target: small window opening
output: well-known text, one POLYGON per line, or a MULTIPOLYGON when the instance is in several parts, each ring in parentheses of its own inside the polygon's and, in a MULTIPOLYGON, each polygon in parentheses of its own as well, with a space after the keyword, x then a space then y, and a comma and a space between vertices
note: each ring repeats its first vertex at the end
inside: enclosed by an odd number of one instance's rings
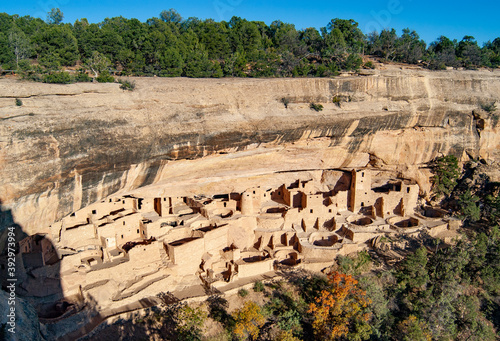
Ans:
POLYGON ((364 207, 364 202, 361 202, 361 207, 364 207))
POLYGON ((407 187, 407 193, 410 193, 410 189, 411 188, 407 187))
POLYGON ((92 210, 92 214, 97 214, 97 211, 96 210, 92 210))

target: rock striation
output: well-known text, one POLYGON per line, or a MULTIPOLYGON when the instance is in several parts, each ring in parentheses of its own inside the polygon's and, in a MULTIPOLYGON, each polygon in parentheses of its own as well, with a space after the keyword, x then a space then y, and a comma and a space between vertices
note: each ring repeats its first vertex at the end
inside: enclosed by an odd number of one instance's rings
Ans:
POLYGON ((397 175, 416 180, 423 195, 429 190, 427 163, 438 155, 454 154, 462 159, 470 157, 499 161, 498 112, 473 114, 482 104, 497 101, 500 93, 500 71, 432 71, 394 69, 377 71, 372 76, 353 75, 331 79, 189 79, 138 78, 135 92, 120 90, 118 84, 89 84, 54 85, 30 83, 9 79, 0 79, 0 200, 29 235, 40 232, 52 222, 115 193, 124 193, 143 187, 159 184, 157 191, 191 188, 194 194, 203 186, 223 179, 240 178, 298 171, 370 167, 392 171, 397 175), (323 104, 323 111, 310 110, 311 102, 323 104), (22 99, 23 106, 16 106, 15 98, 22 99), (283 104, 281 98, 289 99, 288 109, 283 104))

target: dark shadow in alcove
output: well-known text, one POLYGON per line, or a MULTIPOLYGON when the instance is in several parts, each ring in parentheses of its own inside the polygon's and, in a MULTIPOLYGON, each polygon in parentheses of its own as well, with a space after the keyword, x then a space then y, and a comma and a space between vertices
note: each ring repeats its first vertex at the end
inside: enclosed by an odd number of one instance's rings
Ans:
MULTIPOLYGON (((60 262, 56 250, 49 237, 43 234, 28 235, 23 227, 15 221, 12 211, 4 206, 0 198, 0 279, 2 290, 9 292, 7 286, 13 282, 8 278, 15 278, 16 296, 29 303, 35 310, 40 322, 46 327, 41 334, 46 339, 55 340, 63 338, 65 333, 71 332, 71 328, 76 328, 76 323, 68 327, 67 319, 73 317, 74 320, 78 320, 78 315, 89 312, 89 308, 84 305, 81 297, 64 297, 60 277, 60 262), (9 254, 12 250, 15 255, 15 276, 9 277, 10 271, 9 254), (9 246, 9 242, 14 243, 9 246), (64 328, 60 327, 64 324, 64 328)), ((16 324, 16 336, 12 339, 16 340, 27 330, 18 330, 28 326, 16 324)), ((42 330, 28 331, 37 334, 42 330)), ((92 314, 98 314, 93 310, 92 314)))

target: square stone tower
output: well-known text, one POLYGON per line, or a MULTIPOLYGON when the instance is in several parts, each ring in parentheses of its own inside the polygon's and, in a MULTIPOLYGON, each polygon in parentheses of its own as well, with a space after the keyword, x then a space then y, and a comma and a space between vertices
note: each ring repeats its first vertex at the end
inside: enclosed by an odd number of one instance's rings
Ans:
POLYGON ((352 175, 350 193, 350 210, 353 212, 358 212, 362 207, 372 205, 373 203, 371 199, 372 195, 371 188, 371 172, 365 169, 359 170, 352 169, 352 175))

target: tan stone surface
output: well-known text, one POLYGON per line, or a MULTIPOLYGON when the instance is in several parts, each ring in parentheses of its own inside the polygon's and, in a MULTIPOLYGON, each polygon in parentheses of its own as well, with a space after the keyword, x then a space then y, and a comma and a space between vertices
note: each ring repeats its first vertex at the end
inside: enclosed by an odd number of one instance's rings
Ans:
POLYGON ((119 89, 118 84, 93 84, 52 85, 0 79, 0 190, 3 205, 13 210, 16 220, 31 233, 118 190, 127 191, 152 183, 176 183, 187 186, 240 177, 267 175, 277 171, 350 167, 361 167, 370 162, 379 167, 396 172, 417 180, 423 193, 429 190, 428 171, 421 166, 436 156, 451 153, 466 157, 466 153, 494 160, 499 158, 498 115, 484 117, 484 127, 478 136, 472 112, 480 103, 498 100, 500 89, 500 71, 466 71, 382 70, 379 74, 325 79, 188 79, 138 78, 135 92, 126 92, 119 89), (308 109, 311 101, 323 104, 325 110, 318 112, 308 109), (338 94, 349 100, 338 106, 331 101, 338 94), (291 97, 290 109, 285 109, 280 101, 281 97, 291 97), (15 98, 23 99, 23 107, 15 106, 15 98), (230 153, 200 159, 217 152, 230 153), (197 159, 192 161, 176 161, 184 158, 197 159))

